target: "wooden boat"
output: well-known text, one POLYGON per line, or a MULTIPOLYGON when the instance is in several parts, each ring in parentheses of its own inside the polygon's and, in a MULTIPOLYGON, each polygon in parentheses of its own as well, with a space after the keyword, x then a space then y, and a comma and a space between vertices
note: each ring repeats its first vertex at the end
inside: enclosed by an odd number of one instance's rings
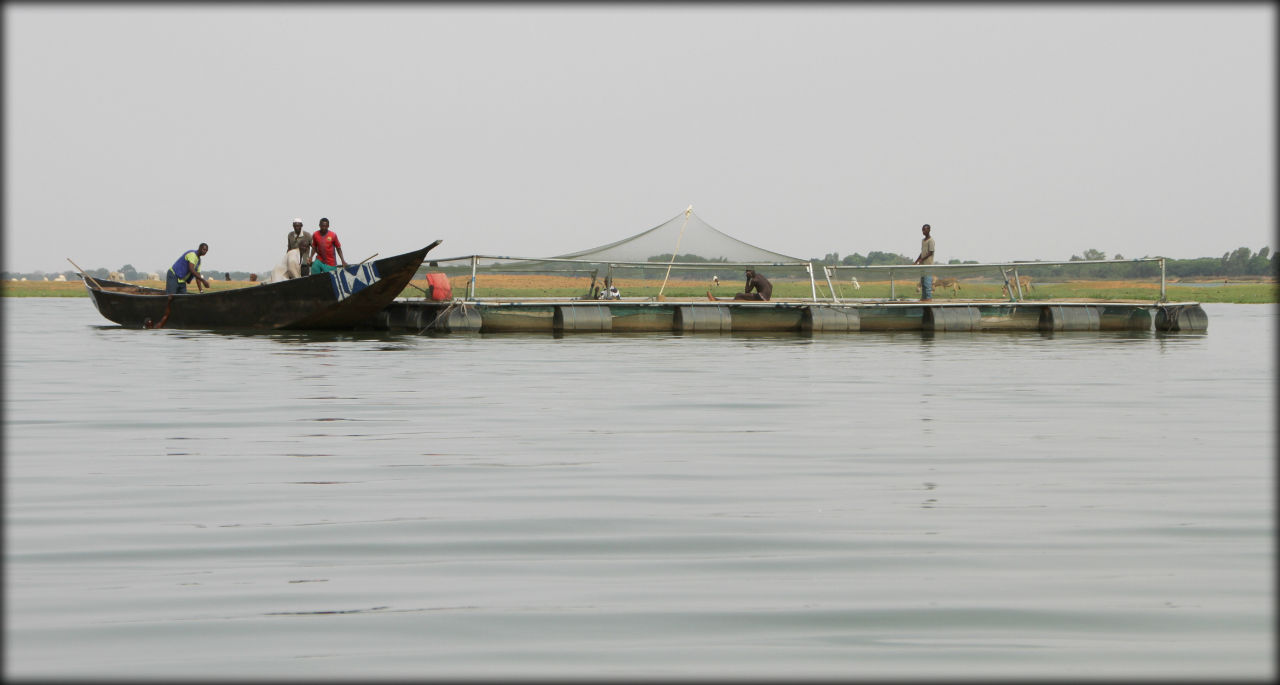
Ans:
POLYGON ((305 277, 229 290, 169 295, 165 290, 82 276, 97 310, 109 320, 129 328, 231 329, 352 329, 372 325, 377 314, 399 296, 422 263, 427 253, 443 241, 439 240, 418 250, 324 273, 316 273, 305 277))

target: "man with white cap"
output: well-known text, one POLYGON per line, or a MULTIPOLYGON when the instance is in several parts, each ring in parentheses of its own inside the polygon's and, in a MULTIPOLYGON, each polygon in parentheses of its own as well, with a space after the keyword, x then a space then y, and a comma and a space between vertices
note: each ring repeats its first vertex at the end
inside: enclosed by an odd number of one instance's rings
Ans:
POLYGON ((294 278, 300 276, 306 276, 310 274, 312 258, 311 256, 312 236, 310 232, 303 230, 303 223, 301 218, 293 218, 292 230, 287 235, 288 265, 286 273, 287 278, 294 278), (297 255, 292 254, 296 249, 297 255))

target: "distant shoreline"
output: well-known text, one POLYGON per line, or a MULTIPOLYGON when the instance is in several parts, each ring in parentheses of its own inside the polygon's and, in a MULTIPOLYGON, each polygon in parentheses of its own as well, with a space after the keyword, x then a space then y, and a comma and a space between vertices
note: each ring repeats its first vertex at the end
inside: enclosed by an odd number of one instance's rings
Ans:
MULTIPOLYGON (((1166 283, 1167 300, 1251 304, 1274 304, 1280 302, 1280 284, 1257 277, 1245 277, 1238 280, 1198 279, 1166 283)), ((477 295, 483 297, 583 297, 590 284, 590 279, 537 275, 482 274, 477 277, 477 295)), ((1099 281, 1036 282, 1024 298, 1049 299, 1087 298, 1106 300, 1156 300, 1159 296, 1159 280, 1099 281)), ((0 281, 0 296, 45 298, 88 297, 86 285, 78 281, 0 281)), ((725 280, 717 287, 702 280, 672 280, 666 283, 663 293, 668 297, 704 297, 709 292, 718 297, 731 297, 743 287, 738 280, 725 280)), ((979 279, 959 279, 959 291, 935 288, 935 300, 1004 299, 1000 283, 979 279)), ((890 288, 888 281, 864 282, 857 289, 848 283, 836 284, 838 298, 851 299, 889 298, 890 288)), ((614 284, 628 297, 657 295, 661 281, 650 279, 615 279, 614 284)), ((774 279, 775 297, 808 299, 812 294, 808 280, 774 279)), ((918 297, 915 280, 895 279, 893 294, 900 299, 918 297)), ((259 282, 212 280, 210 289, 216 291, 257 286, 259 282)), ((419 279, 403 291, 399 297, 422 298, 427 282, 419 279)), ((455 297, 466 294, 468 276, 456 276, 451 279, 455 297)), ((819 298, 829 298, 831 294, 826 283, 818 281, 819 298)), ((164 283, 144 280, 132 282, 138 285, 161 289, 164 283)))

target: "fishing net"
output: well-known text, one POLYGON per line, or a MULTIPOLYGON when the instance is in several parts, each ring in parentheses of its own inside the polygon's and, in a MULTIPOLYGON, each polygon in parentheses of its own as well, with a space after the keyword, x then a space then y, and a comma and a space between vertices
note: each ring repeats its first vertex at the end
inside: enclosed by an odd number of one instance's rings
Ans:
MULTIPOLYGON (((743 268, 765 269, 769 278, 797 278, 810 281, 807 261, 752 245, 719 231, 694 214, 691 207, 659 225, 627 238, 593 248, 556 256, 535 258, 480 255, 433 260, 423 268, 440 271, 451 277, 469 274, 536 274, 565 276, 582 279, 582 288, 593 293, 613 285, 615 279, 641 279, 652 282, 649 295, 662 295, 668 279, 704 281, 707 287, 716 288, 723 279, 726 286, 743 282, 743 268)), ((633 283, 627 295, 640 295, 633 283)))
POLYGON ((791 264, 805 262, 800 259, 761 248, 739 240, 716 229, 702 219, 689 208, 665 222, 643 232, 615 242, 581 251, 557 256, 562 259, 576 259, 600 262, 644 262, 649 261, 668 262, 674 253, 680 262, 709 262, 791 264))
POLYGON ((803 267, 807 261, 752 245, 719 231, 694 214, 691 207, 663 223, 640 233, 609 244, 557 256, 540 258, 481 255, 433 260, 441 267, 472 261, 479 267, 491 270, 551 272, 578 271, 589 272, 603 267, 647 271, 666 268, 674 263, 674 269, 688 269, 698 265, 707 268, 747 265, 781 267, 803 267))

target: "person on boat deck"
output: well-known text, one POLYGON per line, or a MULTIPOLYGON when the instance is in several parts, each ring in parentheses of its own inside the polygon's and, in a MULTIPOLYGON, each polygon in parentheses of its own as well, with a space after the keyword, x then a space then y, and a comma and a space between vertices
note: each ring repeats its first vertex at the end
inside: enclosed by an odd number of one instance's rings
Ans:
POLYGON ((312 241, 316 259, 312 263, 312 270, 316 273, 336 271, 337 267, 334 255, 336 250, 337 259, 340 259, 343 267, 349 266, 343 254, 341 244, 336 234, 329 229, 329 222, 328 218, 322 218, 319 223, 319 230, 312 235, 312 241))
POLYGON ((166 275, 166 292, 172 294, 187 294, 187 284, 194 279, 200 292, 205 288, 211 287, 208 281, 199 271, 201 257, 208 252, 208 243, 201 243, 197 249, 184 252, 169 269, 166 275))
POLYGON ((744 292, 735 294, 734 300, 745 300, 766 301, 770 300, 772 292, 772 284, 767 278, 751 269, 745 269, 746 282, 744 292), (751 292, 754 288, 755 292, 751 292))
MULTIPOLYGON (((920 254, 913 263, 925 265, 934 264, 935 242, 931 235, 931 226, 928 224, 924 224, 921 229, 923 236, 920 254)), ((932 300, 933 276, 926 272, 920 279, 922 297, 920 301, 925 302, 932 300)))
POLYGON ((293 272, 294 260, 293 255, 289 255, 289 267, 286 271, 286 277, 291 278, 309 275, 311 270, 312 238, 313 233, 303 230, 303 223, 301 218, 294 218, 292 225, 292 229, 287 235, 287 253, 297 250, 297 271, 293 272))

